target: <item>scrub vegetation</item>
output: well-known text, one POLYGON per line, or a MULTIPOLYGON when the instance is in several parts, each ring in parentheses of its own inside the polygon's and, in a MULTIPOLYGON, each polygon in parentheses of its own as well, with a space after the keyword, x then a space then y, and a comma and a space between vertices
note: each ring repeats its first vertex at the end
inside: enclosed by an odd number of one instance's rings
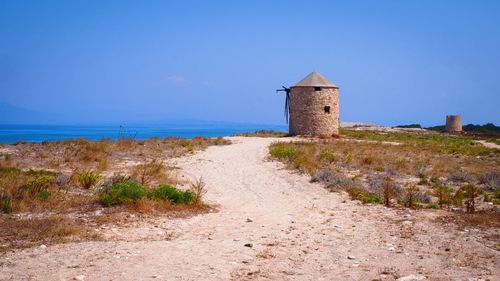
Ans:
POLYGON ((257 130, 257 131, 250 133, 237 133, 236 136, 253 137, 284 137, 288 136, 288 133, 286 132, 277 131, 269 130, 257 130))
POLYGON ((311 181, 323 183, 331 191, 346 191, 353 199, 368 203, 373 203, 412 208, 440 208, 471 213, 497 212, 500 201, 500 150, 486 147, 465 136, 448 135, 432 132, 398 132, 343 130, 341 139, 319 139, 315 141, 283 142, 274 142, 269 149, 270 157, 284 162, 288 167, 311 175, 311 181))
MULTIPOLYGON (((169 138, 165 139, 154 138, 143 141, 136 141, 131 139, 92 141, 81 139, 56 142, 30 143, 20 143, 13 145, 0 145, 0 224, 3 226, 0 231, 0 253, 13 248, 70 241, 77 241, 89 239, 100 239, 100 235, 90 225, 95 226, 101 224, 103 211, 109 216, 121 213, 138 213, 148 215, 188 215, 211 209, 204 204, 202 198, 206 191, 205 185, 201 179, 192 183, 177 179, 175 168, 167 165, 168 159, 195 152, 212 145, 225 145, 230 142, 221 138, 216 139, 197 137, 192 139, 169 138)), ((114 221, 105 221, 112 225, 114 221)))

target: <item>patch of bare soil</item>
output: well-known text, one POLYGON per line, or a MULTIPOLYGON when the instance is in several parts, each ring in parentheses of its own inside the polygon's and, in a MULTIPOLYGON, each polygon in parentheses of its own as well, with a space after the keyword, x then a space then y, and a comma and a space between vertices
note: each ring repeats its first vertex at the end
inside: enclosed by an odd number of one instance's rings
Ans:
POLYGON ((208 189, 206 197, 209 204, 218 205, 218 211, 185 218, 158 217, 134 218, 118 227, 102 229, 104 241, 76 242, 13 251, 0 258, 0 280, 256 280, 396 280, 424 280, 470 280, 474 278, 494 280, 500 276, 500 253, 490 240, 499 235, 499 226, 461 228, 445 218, 451 213, 440 210, 416 210, 386 208, 380 205, 365 205, 348 199, 348 195, 329 192, 318 184, 309 182, 309 176, 286 170, 283 164, 267 160, 268 145, 279 139, 234 137, 232 145, 211 147, 197 154, 173 160, 172 165, 180 167, 188 180, 203 177, 208 189))
POLYGON ((483 145, 488 148, 491 148, 500 149, 500 145, 494 143, 488 142, 484 140, 477 140, 475 141, 483 145))

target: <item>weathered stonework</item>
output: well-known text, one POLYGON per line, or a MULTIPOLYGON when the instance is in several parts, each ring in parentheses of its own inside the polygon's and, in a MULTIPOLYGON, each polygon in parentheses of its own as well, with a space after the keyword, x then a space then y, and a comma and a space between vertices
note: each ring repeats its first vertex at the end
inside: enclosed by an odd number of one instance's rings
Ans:
POLYGON ((461 116, 459 115, 447 115, 446 118, 446 124, 445 128, 446 132, 462 132, 462 123, 461 116))
POLYGON ((327 136, 337 135, 339 132, 339 92, 338 88, 330 87, 292 87, 290 91, 290 112, 289 135, 296 135, 327 136))

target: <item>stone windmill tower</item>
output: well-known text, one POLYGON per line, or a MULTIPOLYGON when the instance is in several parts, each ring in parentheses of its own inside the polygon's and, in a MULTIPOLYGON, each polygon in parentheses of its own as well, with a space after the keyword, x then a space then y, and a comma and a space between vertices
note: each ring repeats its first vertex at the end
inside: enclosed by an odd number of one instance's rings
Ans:
POLYGON ((312 72, 298 83, 290 88, 283 87, 287 95, 285 106, 285 114, 287 118, 289 113, 289 135, 327 136, 337 135, 339 132, 339 88, 334 84, 317 72, 312 72))
POLYGON ((454 133, 458 132, 462 132, 462 120, 461 115, 448 115, 446 116, 446 120, 445 131, 447 132, 454 133))

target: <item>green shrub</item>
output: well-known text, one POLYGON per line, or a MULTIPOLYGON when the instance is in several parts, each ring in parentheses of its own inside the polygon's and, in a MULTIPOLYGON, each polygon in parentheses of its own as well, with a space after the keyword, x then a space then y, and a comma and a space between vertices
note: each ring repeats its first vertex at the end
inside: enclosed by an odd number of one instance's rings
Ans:
POLYGON ((88 189, 94 186, 101 179, 101 175, 94 171, 90 170, 84 170, 78 173, 78 181, 81 187, 87 189, 88 189))
POLYGON ((38 175, 33 178, 32 178, 27 182, 26 186, 29 192, 36 193, 47 190, 49 188, 53 181, 53 176, 45 175, 38 175))
POLYGON ((452 202, 453 201, 452 194, 452 189, 448 186, 439 182, 438 182, 432 185, 432 187, 434 191, 433 193, 438 199, 438 203, 441 208, 444 206, 449 206, 452 202))
POLYGON ((26 175, 33 176, 53 176, 51 177, 55 176, 55 173, 51 171, 43 170, 36 170, 30 169, 24 173, 28 174, 26 175))
POLYGON ((454 195, 451 198, 452 203, 457 206, 462 207, 463 205, 464 194, 462 190, 458 189, 460 190, 455 191, 454 195))
POLYGON ((143 186, 136 182, 132 181, 117 183, 112 185, 105 191, 101 192, 100 197, 101 202, 106 206, 111 206, 118 205, 129 202, 135 202, 143 198, 147 195, 147 190, 143 186))
POLYGON ((327 161, 327 162, 332 163, 336 161, 336 157, 335 154, 328 150, 324 150, 320 155, 320 158, 327 161))
POLYGON ((483 197, 483 201, 486 202, 492 202, 493 199, 490 197, 492 196, 487 193, 484 193, 483 197))
POLYGON ((381 204, 383 201, 381 197, 379 195, 375 194, 367 194, 362 198, 362 202, 366 204, 366 203, 370 203, 381 204))
POLYGON ((134 181, 114 183, 100 193, 100 199, 102 204, 109 207, 126 203, 134 203, 146 197, 155 200, 168 200, 175 204, 188 204, 195 203, 197 199, 195 194, 190 191, 181 191, 170 185, 161 185, 156 189, 150 192, 142 185, 134 181))
POLYGON ((362 201, 362 200, 366 195, 366 191, 358 187, 350 187, 346 189, 347 193, 350 195, 351 199, 355 200, 359 200, 362 201))
POLYGON ((21 170, 15 167, 0 167, 0 177, 16 176, 20 174, 21 174, 21 170))
POLYGON ((46 202, 50 200, 51 196, 51 192, 47 190, 42 190, 44 191, 39 192, 37 196, 40 201, 46 202))
POLYGON ((351 186, 347 188, 346 187, 346 192, 350 195, 351 199, 356 200, 358 200, 365 204, 372 203, 379 204, 383 202, 382 198, 377 194, 371 193, 370 193, 366 190, 360 186, 351 186))
POLYGON ((175 188, 169 185, 160 185, 158 188, 149 193, 148 197, 159 200, 169 200, 176 204, 190 204, 196 202, 196 196, 193 192, 189 191, 182 191, 175 188))
POLYGON ((12 212, 12 200, 9 196, 5 196, 1 199, 0 203, 2 212, 7 214, 12 212))
POLYGON ((280 159, 292 159, 296 154, 295 149, 291 148, 285 146, 285 143, 279 142, 274 144, 269 148, 269 152, 271 156, 280 159))
POLYGON ((495 205, 500 205, 500 189, 496 189, 498 190, 494 191, 492 197, 491 202, 495 205))
POLYGON ((424 207, 427 209, 438 209, 438 205, 434 204, 428 204, 428 205, 424 207))

